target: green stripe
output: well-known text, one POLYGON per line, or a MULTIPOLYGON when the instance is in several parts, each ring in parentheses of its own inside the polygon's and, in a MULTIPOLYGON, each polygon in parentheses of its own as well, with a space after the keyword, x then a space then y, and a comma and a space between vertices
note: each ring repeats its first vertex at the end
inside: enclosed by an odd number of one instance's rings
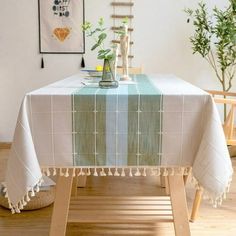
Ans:
MULTIPOLYGON (((130 154, 128 160, 129 165, 151 165, 149 166, 158 165, 161 163, 162 139, 162 126, 161 122, 162 118, 162 112, 159 111, 162 110, 162 95, 161 91, 156 88, 152 83, 148 77, 144 75, 137 75, 132 78, 137 82, 136 90, 137 88, 137 94, 132 88, 132 94, 136 95, 135 111, 140 110, 139 117, 139 131, 141 132, 138 139, 138 134, 134 134, 134 130, 129 129, 129 135, 133 138, 129 139, 129 143, 130 149, 136 149, 141 155, 139 156, 135 153, 130 154), (138 94, 140 94, 140 98, 138 99, 138 94), (139 149, 137 145, 139 141, 139 149)), ((133 126, 138 126, 138 116, 136 113, 136 117, 131 112, 132 116, 130 118, 129 124, 133 126)), ((134 104, 134 101, 131 102, 134 104)))
POLYGON ((73 132, 77 132, 73 138, 73 150, 77 153, 74 157, 74 165, 79 166, 135 166, 153 166, 161 164, 161 137, 162 127, 161 123, 162 117, 161 109, 162 111, 162 94, 145 75, 139 75, 132 78, 138 83, 135 85, 120 85, 126 87, 121 87, 117 89, 104 89, 85 87, 73 93, 74 99, 73 109, 75 110, 73 122, 73 132), (127 94, 123 93, 118 95, 118 100, 119 114, 116 113, 117 97, 117 91, 125 89, 127 89, 127 94), (119 120, 124 120, 127 119, 127 129, 123 128, 122 124, 119 120), (116 132, 116 124, 113 125, 118 117, 118 135, 116 132), (125 140, 127 143, 127 151, 123 148, 125 140), (96 115, 95 112, 95 93, 96 95, 96 115), (96 140, 94 132, 97 131, 96 140), (95 151, 98 153, 95 159, 95 151), (95 120, 96 122, 96 131, 95 128, 95 120), (138 134, 138 126, 140 132, 138 134))

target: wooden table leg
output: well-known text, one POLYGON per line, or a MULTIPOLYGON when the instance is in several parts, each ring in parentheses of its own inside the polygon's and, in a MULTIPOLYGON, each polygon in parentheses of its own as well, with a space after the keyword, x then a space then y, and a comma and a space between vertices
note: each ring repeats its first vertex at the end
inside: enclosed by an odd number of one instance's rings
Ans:
POLYGON ((166 186, 166 176, 162 176, 161 174, 160 179, 160 184, 162 188, 165 188, 166 186))
POLYGON ((170 194, 169 185, 168 177, 166 176, 165 176, 165 191, 167 196, 171 195, 170 194))
POLYGON ((186 196, 184 184, 183 177, 182 175, 175 175, 173 176, 168 176, 169 184, 170 197, 172 205, 173 216, 174 220, 175 235, 178 236, 189 236, 191 235, 190 230, 188 218, 188 212, 186 200, 186 196))
POLYGON ((200 189, 196 190, 195 196, 193 204, 192 211, 190 219, 191 222, 194 222, 197 217, 197 216, 199 209, 201 201, 203 191, 201 187, 200 189))
POLYGON ((78 179, 77 187, 81 188, 86 187, 87 176, 85 175, 83 176, 79 176, 78 179))
POLYGON ((69 171, 69 177, 59 176, 58 179, 56 186, 56 195, 53 210, 51 221, 50 232, 49 236, 64 236, 66 232, 66 228, 68 215, 70 200, 71 191, 73 178, 73 171, 71 168, 69 171))

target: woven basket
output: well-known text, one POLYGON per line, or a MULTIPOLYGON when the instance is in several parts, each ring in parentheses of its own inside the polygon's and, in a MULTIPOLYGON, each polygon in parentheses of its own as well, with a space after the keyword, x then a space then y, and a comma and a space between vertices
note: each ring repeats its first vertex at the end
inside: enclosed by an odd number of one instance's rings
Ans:
MULTIPOLYGON (((53 203, 55 199, 55 186, 51 186, 49 190, 40 190, 34 197, 30 197, 31 200, 30 200, 24 208, 23 210, 34 210, 49 206, 49 205, 53 203)), ((0 195, 0 205, 4 207, 9 209, 7 198, 4 198, 6 197, 0 195)))

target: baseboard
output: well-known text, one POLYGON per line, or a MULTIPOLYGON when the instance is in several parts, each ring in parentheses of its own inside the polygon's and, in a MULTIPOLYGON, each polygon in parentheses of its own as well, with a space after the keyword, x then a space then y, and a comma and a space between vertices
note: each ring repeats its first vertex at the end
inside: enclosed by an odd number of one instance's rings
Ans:
POLYGON ((0 149, 10 149, 11 148, 11 144, 13 143, 10 142, 0 142, 0 149))

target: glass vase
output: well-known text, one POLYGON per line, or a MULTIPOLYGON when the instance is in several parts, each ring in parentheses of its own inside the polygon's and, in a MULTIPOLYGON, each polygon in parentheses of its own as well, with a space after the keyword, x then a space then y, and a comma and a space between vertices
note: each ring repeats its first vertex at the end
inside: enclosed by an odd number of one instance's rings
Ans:
POLYGON ((99 83, 99 87, 102 88, 117 88, 118 86, 118 81, 116 81, 115 68, 114 64, 114 60, 106 59, 104 59, 103 71, 102 78, 102 79, 99 83))

